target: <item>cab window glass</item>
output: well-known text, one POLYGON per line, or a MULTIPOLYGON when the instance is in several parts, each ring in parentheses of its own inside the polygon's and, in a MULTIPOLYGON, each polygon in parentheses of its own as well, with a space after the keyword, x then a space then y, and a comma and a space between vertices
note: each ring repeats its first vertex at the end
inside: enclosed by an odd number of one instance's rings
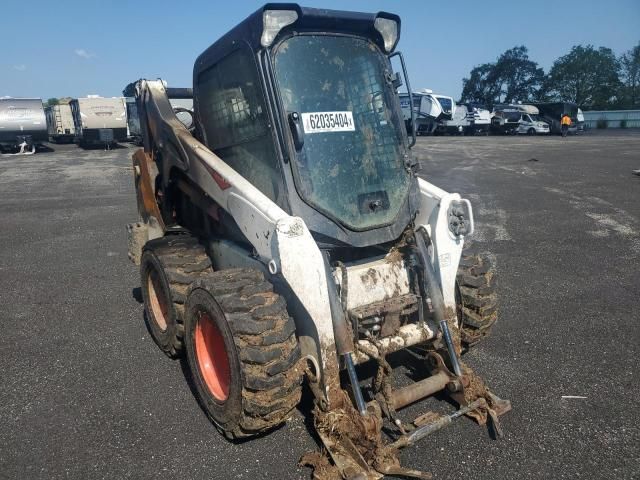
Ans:
POLYGON ((270 130, 269 120, 261 88, 256 64, 250 50, 246 49, 239 49, 230 54, 211 67, 203 71, 198 77, 199 101, 199 117, 201 121, 204 140, 208 147, 239 173, 270 198, 282 206, 284 193, 282 177, 270 130))

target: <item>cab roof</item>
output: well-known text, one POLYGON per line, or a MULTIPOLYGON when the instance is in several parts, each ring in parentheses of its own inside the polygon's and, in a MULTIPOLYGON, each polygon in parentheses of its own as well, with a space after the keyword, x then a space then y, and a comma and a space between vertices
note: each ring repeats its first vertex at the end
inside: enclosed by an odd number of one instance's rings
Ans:
POLYGON ((293 3, 268 3, 253 13, 214 43, 197 58, 194 67, 194 74, 218 61, 243 43, 247 44, 254 52, 264 48, 260 42, 263 29, 263 13, 268 10, 295 10, 298 17, 294 23, 285 27, 281 30, 273 43, 277 43, 277 38, 284 33, 312 31, 351 34, 367 37, 373 41, 384 51, 384 43, 381 35, 374 27, 375 20, 379 17, 390 19, 396 21, 398 26, 398 42, 400 37, 400 19, 397 15, 386 12, 368 13, 303 7, 293 3))

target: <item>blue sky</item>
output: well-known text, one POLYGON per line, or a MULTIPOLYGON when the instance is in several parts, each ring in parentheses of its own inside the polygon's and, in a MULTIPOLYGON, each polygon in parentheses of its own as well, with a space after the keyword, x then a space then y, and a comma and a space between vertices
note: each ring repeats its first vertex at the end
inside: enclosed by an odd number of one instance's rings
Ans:
MULTIPOLYGON (((196 56, 221 35, 264 3, 256 1, 197 1, 133 0, 129 1, 65 0, 2 0, 2 23, 0 33, 0 96, 73 97, 95 94, 106 96, 120 95, 125 84, 139 78, 164 78, 173 86, 191 85, 192 66, 196 56)), ((402 31, 399 49, 404 52, 413 89, 429 87, 440 93, 459 97, 463 78, 473 66, 493 60, 506 49, 522 43, 529 48, 530 57, 547 70, 555 58, 566 53, 577 43, 611 47, 618 55, 640 42, 640 0, 598 1, 548 1, 544 0, 500 2, 481 0, 455 2, 354 0, 350 2, 333 0, 308 0, 301 5, 375 12, 385 10, 399 14, 402 19, 402 31)))

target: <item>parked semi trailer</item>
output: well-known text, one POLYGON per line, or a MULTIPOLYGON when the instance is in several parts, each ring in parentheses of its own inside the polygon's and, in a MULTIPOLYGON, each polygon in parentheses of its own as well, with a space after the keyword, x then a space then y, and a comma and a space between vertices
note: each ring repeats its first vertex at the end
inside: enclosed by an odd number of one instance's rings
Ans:
POLYGON ((74 99, 70 103, 76 132, 75 141, 82 146, 103 145, 107 147, 127 140, 127 122, 125 102, 119 97, 106 98, 97 96, 89 96, 85 98, 74 99))
POLYGON ((6 98, 0 100, 0 152, 17 152, 21 154, 34 154, 37 144, 47 141, 47 125, 42 100, 38 98, 6 98))
POLYGON ((61 104, 57 105, 46 106, 45 110, 49 140, 58 143, 69 143, 74 141, 76 129, 75 128, 73 115, 69 104, 61 104))

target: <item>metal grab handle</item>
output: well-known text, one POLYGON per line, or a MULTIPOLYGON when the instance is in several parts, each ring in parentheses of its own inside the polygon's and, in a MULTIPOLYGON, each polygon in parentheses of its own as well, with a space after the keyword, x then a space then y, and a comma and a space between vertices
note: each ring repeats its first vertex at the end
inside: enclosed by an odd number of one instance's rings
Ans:
POLYGON ((389 56, 389 60, 395 56, 398 56, 400 60, 404 78, 406 84, 409 97, 411 117, 412 131, 412 139, 408 147, 411 148, 416 144, 416 131, 415 120, 416 122, 413 100, 412 90, 410 84, 409 77, 407 71, 406 66, 402 52, 397 51, 389 56))

